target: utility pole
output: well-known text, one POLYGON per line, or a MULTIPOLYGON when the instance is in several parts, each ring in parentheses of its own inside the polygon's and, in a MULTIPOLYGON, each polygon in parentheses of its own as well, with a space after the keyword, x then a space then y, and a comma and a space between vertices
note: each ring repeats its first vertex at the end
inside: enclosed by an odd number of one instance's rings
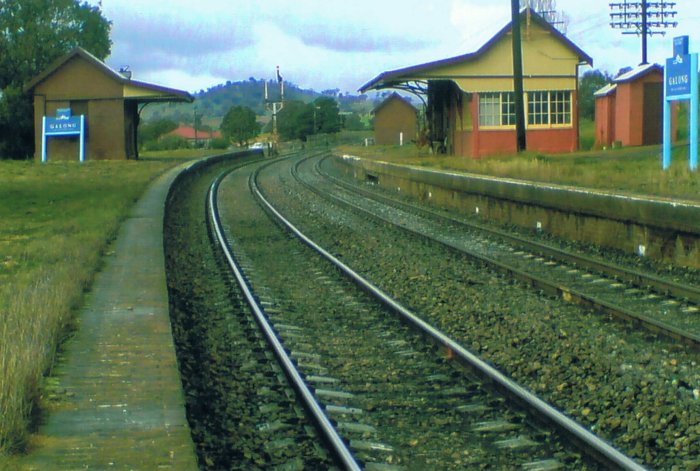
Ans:
POLYGON ((198 107, 194 106, 194 116, 193 120, 194 136, 194 147, 197 148, 198 139, 197 128, 197 108, 198 107))
POLYGON ((674 19, 677 14, 675 2, 642 0, 638 1, 625 0, 621 2, 610 3, 611 12, 610 16, 611 20, 610 25, 613 29, 623 29, 622 34, 635 34, 641 36, 642 42, 642 59, 641 66, 648 63, 647 51, 648 47, 648 37, 655 35, 666 35, 663 29, 671 27, 675 28, 678 24, 674 19))
POLYGON ((527 149, 526 138, 525 120, 524 107, 524 96, 521 34, 520 21, 519 0, 511 0, 512 18, 512 43, 514 94, 517 147, 517 152, 521 152, 527 149))
POLYGON ((265 105, 267 109, 272 111, 273 137, 272 149, 271 152, 277 154, 278 152, 279 138, 277 126, 277 113, 282 110, 284 106, 284 82, 279 70, 279 65, 276 68, 276 76, 279 88, 279 95, 277 100, 272 100, 269 98, 267 81, 265 81, 264 87, 264 95, 265 105))

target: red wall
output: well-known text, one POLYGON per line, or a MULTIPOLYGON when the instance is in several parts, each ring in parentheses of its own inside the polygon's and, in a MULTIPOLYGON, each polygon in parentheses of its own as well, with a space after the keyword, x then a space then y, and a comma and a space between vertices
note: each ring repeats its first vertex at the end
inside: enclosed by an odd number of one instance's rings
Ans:
MULTIPOLYGON (((463 134, 474 134, 470 136, 462 137, 462 141, 471 143, 471 153, 462 153, 461 155, 471 156, 476 158, 502 154, 512 154, 517 152, 516 130, 489 130, 463 134)), ((539 152, 552 154, 574 152, 577 148, 577 134, 575 129, 539 129, 526 131, 527 149, 539 152)))
MULTIPOLYGON (((468 157, 477 158, 502 154, 513 154, 517 152, 517 138, 515 129, 497 130, 479 130, 478 125, 478 96, 472 102, 470 107, 474 131, 454 132, 454 154, 468 157)), ((578 130, 577 113, 573 112, 572 121, 572 127, 568 128, 542 129, 531 129, 526 131, 527 149, 534 151, 546 153, 564 153, 576 151, 578 147, 578 130)), ((577 105, 574 92, 572 98, 572 107, 575 111, 577 105)), ((453 129, 457 127, 453 120, 453 129)), ((453 104, 453 108, 457 107, 453 104)))
POLYGON ((595 145, 598 147, 606 146, 611 147, 616 134, 615 125, 615 118, 616 96, 614 93, 603 97, 596 98, 595 103, 595 145))

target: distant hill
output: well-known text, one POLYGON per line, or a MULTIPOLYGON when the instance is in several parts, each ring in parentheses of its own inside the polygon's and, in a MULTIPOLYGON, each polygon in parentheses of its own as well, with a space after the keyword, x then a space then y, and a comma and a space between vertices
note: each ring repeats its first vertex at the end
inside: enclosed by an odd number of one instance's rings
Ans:
MULTIPOLYGON (((246 81, 233 82, 229 81, 224 84, 218 85, 196 94, 194 104, 179 104, 174 103, 149 105, 142 111, 142 119, 146 122, 162 118, 168 118, 178 123, 192 123, 194 116, 194 105, 198 115, 202 117, 202 124, 217 129, 225 113, 233 106, 249 106, 264 121, 264 117, 271 113, 265 109, 264 100, 264 89, 265 81, 256 79, 251 77, 246 81)), ((307 89, 302 89, 291 82, 285 82, 285 100, 300 100, 306 102, 311 102, 322 96, 331 96, 338 101, 341 113, 356 113, 360 115, 368 115, 371 111, 383 98, 384 94, 375 96, 343 94, 337 89, 318 92, 307 89)), ((276 98, 279 94, 279 87, 276 81, 268 81, 268 92, 270 98, 276 98)))

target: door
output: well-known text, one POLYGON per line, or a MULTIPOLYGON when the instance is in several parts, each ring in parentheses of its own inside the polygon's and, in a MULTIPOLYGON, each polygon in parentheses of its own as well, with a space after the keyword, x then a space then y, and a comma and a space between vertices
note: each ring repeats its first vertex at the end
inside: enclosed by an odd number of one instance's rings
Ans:
POLYGON ((644 90, 643 117, 643 129, 642 144, 646 145, 661 144, 663 135, 663 83, 658 82, 656 83, 644 83, 644 90))

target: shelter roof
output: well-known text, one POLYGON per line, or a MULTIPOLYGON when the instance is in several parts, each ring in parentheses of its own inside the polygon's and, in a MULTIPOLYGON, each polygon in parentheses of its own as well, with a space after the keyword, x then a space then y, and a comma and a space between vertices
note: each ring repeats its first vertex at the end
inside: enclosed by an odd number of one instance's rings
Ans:
POLYGON ((663 67, 658 64, 642 64, 628 72, 625 73, 615 78, 614 81, 616 83, 623 83, 633 81, 637 79, 645 76, 651 73, 656 72, 663 74, 663 67))
POLYGON ((598 98, 599 97, 603 97, 608 96, 616 92, 617 86, 617 84, 612 83, 606 85, 595 92, 594 93, 594 97, 598 98))
MULTIPOLYGON (((511 21, 475 52, 395 70, 384 72, 362 86, 359 91, 363 93, 372 89, 392 88, 407 81, 438 68, 471 62, 482 57, 499 41, 508 35, 513 27, 511 21)), ((568 49, 576 55, 581 63, 593 64, 592 58, 583 51, 563 34, 544 19, 541 15, 530 9, 526 8, 521 11, 520 16, 521 20, 527 18, 550 33, 568 49)))
POLYGON ((41 83, 48 79, 68 62, 78 56, 124 87, 124 98, 144 103, 152 102, 173 101, 179 101, 190 102, 194 101, 194 97, 185 91, 170 88, 141 81, 133 80, 114 70, 83 48, 76 47, 69 53, 59 58, 43 71, 27 83, 24 88, 25 91, 31 91, 41 83))

